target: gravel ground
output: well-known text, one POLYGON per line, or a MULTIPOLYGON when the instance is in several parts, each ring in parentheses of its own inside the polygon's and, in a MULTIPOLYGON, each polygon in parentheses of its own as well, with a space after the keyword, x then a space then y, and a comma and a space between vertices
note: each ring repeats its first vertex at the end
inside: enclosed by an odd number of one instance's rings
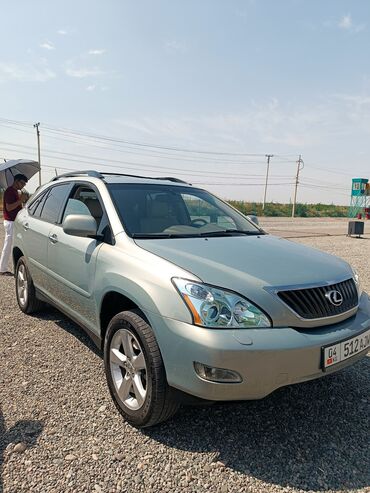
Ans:
MULTIPOLYGON (((150 430, 138 431, 124 422, 112 403, 106 386, 101 355, 79 328, 55 310, 33 317, 23 315, 16 306, 13 278, 0 278, 0 490, 7 493, 24 492, 70 493, 81 492, 246 492, 351 491, 370 492, 369 419, 369 356, 351 368, 323 379, 281 389, 261 401, 219 404, 208 407, 185 407, 171 420, 150 430)), ((352 263, 361 272, 364 288, 370 292, 369 234, 363 239, 340 237, 322 237, 300 238, 295 240, 341 256, 352 263)), ((316 221, 269 221, 261 222, 267 230, 290 233, 299 230, 306 236, 326 229, 316 221)), ((343 230, 343 221, 337 221, 333 231, 343 230)))

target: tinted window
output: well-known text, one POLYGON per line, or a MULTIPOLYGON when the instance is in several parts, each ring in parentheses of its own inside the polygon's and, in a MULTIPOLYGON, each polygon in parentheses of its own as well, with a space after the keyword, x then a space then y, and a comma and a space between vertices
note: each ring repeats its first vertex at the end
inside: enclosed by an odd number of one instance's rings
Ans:
POLYGON ((38 197, 28 206, 28 210, 29 214, 35 217, 40 217, 40 214, 44 203, 48 193, 48 191, 47 191, 43 193, 38 197))
POLYGON ((60 217, 61 211, 68 194, 71 189, 72 184, 66 184, 60 185, 52 188, 49 193, 42 208, 41 214, 41 218, 46 221, 53 223, 57 223, 60 217))

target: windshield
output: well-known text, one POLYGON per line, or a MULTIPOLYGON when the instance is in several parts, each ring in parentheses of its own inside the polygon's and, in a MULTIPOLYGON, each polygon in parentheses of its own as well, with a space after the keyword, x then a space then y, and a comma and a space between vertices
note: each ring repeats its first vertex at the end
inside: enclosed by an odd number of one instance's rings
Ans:
POLYGON ((135 238, 167 238, 213 236, 245 235, 264 234, 261 230, 244 216, 216 197, 206 191, 190 187, 150 184, 131 184, 123 183, 107 185, 120 217, 128 234, 135 238))

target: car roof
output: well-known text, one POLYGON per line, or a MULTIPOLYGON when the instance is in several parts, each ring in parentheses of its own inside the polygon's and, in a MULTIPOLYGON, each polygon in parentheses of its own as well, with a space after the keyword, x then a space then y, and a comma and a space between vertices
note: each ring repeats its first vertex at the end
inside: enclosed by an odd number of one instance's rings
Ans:
POLYGON ((191 184, 177 178, 165 176, 163 177, 151 177, 138 175, 115 173, 109 173, 92 170, 85 171, 79 171, 67 173, 54 177, 50 182, 56 182, 65 179, 71 180, 69 179, 90 178, 100 179, 107 184, 118 184, 122 183, 135 184, 152 184, 178 186, 191 186, 191 184))

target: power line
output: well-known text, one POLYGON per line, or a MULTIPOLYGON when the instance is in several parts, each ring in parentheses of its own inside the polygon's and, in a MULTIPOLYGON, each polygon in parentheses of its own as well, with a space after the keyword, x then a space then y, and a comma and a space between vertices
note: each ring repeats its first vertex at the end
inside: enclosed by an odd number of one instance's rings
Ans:
MULTIPOLYGON (((262 157, 264 154, 254 153, 240 153, 216 151, 193 149, 153 144, 110 137, 102 135, 86 132, 78 131, 66 128, 52 126, 44 123, 43 127, 47 130, 68 135, 76 135, 84 137, 87 137, 103 141, 122 143, 139 147, 168 150, 172 151, 189 153, 214 155, 235 156, 245 156, 262 157)), ((7 123, 24 126, 29 124, 26 122, 21 122, 14 120, 8 120, 0 117, 0 121, 7 123)))
MULTIPOLYGON (((145 163, 139 163, 132 161, 115 160, 107 158, 103 158, 104 162, 116 163, 120 166, 109 166, 111 167, 122 168, 124 164, 126 168, 133 169, 137 169, 139 166, 149 170, 171 172, 175 171, 185 176, 189 176, 191 175, 209 177, 211 173, 219 178, 223 177, 226 179, 230 178, 251 179, 258 178, 263 176, 262 174, 226 173, 214 171, 206 172, 208 171, 202 172, 198 170, 188 169, 184 172, 183 168, 167 167, 156 165, 152 165, 145 163), (133 165, 136 167, 127 166, 125 165, 133 165)), ((101 163, 100 157, 88 156, 80 154, 62 152, 62 151, 45 150, 44 155, 45 156, 60 160, 78 162, 83 162, 86 164, 92 164, 102 166, 108 166, 101 163), (58 154, 82 158, 84 161, 71 158, 62 158, 58 156, 53 156, 53 154, 58 154), (91 159, 98 162, 87 161, 86 159, 91 159)), ((29 149, 33 149, 33 147, 24 145, 0 141, 0 144, 2 144, 29 149)), ((279 178, 290 178, 286 175, 275 175, 274 179, 279 178)))
MULTIPOLYGON (((99 149, 107 150, 127 154, 138 155, 158 159, 156 158, 167 159, 172 161, 189 162, 197 163, 202 162, 232 166, 236 166, 250 164, 258 166, 263 162, 256 160, 250 160, 221 159, 216 157, 196 156, 180 156, 178 154, 173 154, 166 152, 149 149, 138 149, 132 146, 116 143, 110 143, 108 147, 106 143, 100 142, 98 140, 85 137, 73 136, 66 137, 61 134, 50 131, 44 128, 44 137, 47 136, 47 138, 75 144, 81 144, 95 147, 99 149)), ((0 124, 2 126, 19 132, 28 133, 28 131, 21 128, 14 128, 6 124, 0 124)), ((280 160, 281 163, 287 164, 295 162, 282 157, 280 160)))
POLYGON ((350 186, 348 187, 342 187, 326 185, 322 185, 315 183, 308 182, 304 181, 306 182, 302 182, 302 185, 308 185, 314 188, 322 189, 337 190, 350 190, 350 186))
MULTIPOLYGON (((152 144, 110 137, 102 135, 86 132, 78 131, 66 128, 43 124, 43 128, 49 131, 71 136, 76 135, 76 136, 85 137, 98 140, 124 144, 139 147, 168 150, 178 152, 201 154, 228 156, 239 156, 260 157, 264 157, 264 153, 246 153, 236 152, 216 151, 193 149, 171 146, 164 146, 156 144, 152 144)), ((27 126, 32 124, 23 121, 19 121, 0 118, 0 121, 14 125, 27 126)), ((284 156, 290 156, 293 154, 283 154, 278 156, 284 160, 284 156)))
MULTIPOLYGON (((231 186, 243 186, 247 185, 248 186, 262 186, 265 184, 263 183, 214 183, 194 182, 193 183, 193 184, 202 185, 207 185, 212 186, 210 185, 221 186, 226 186, 224 185, 231 186)), ((270 186, 282 186, 291 185, 295 183, 293 182, 288 182, 286 183, 270 183, 270 186)))

